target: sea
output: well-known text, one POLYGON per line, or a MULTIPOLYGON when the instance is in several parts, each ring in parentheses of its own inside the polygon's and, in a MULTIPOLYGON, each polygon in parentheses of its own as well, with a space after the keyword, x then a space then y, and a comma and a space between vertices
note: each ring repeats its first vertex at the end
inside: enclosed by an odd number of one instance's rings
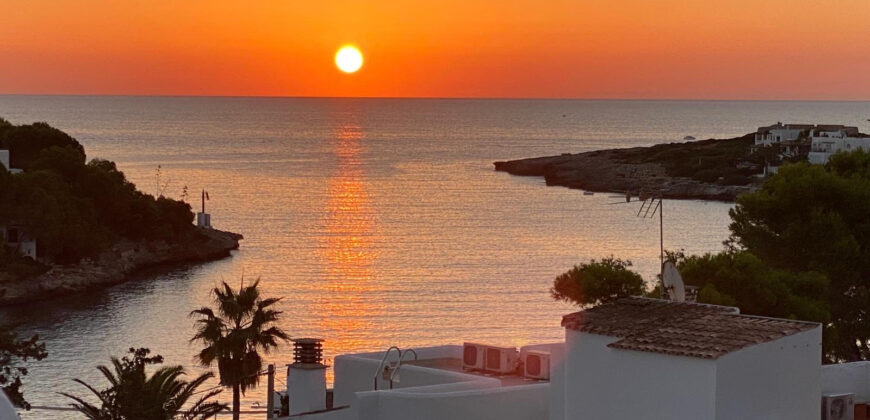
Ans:
MULTIPOLYGON (((202 190, 209 193, 205 206, 215 228, 243 234, 245 238, 228 259, 139 274, 133 281, 103 290, 0 310, 1 321, 18 323, 21 334, 38 334, 50 353, 44 361, 29 363, 23 391, 34 407, 67 407, 70 401, 57 393, 89 394, 72 380, 77 377, 99 388, 106 385, 96 367, 134 347, 147 347, 193 374, 205 371, 192 360, 200 345, 189 342, 194 332, 190 311, 211 303, 211 290, 225 281, 234 287, 259 280, 264 297, 280 297, 281 327, 294 337, 321 337, 327 364, 341 353, 475 342, 512 346, 564 340, 561 317, 579 308, 553 299, 549 290, 555 277, 577 264, 611 256, 628 260, 651 286, 659 269, 660 234, 666 249, 697 253, 718 252, 728 237, 730 203, 692 200, 665 200, 662 231, 657 218, 639 216, 638 203, 625 203, 622 196, 546 186, 542 178, 513 176, 493 170, 493 161, 683 141, 683 137, 733 138, 777 122, 853 124, 870 133, 870 102, 374 99, 310 98, 63 96, 0 96, 0 116, 16 124, 44 121, 72 135, 85 146, 89 158, 111 159, 141 191, 186 200, 196 211, 202 207, 202 190)), ((281 371, 292 361, 292 346, 284 345, 264 357, 281 371)), ((72 412, 36 409, 22 414, 25 419, 78 419, 72 412)), ((243 396, 243 408, 254 411, 265 402, 265 384, 243 396)), ((277 387, 285 386, 283 374, 278 374, 277 387)))

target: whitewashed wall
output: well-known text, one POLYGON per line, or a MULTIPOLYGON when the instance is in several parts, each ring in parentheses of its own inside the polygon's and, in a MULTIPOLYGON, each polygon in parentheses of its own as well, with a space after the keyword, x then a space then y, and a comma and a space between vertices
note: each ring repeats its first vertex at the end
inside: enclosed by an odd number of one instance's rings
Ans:
POLYGON ((856 402, 870 402, 870 362, 866 361, 827 365, 821 366, 821 395, 831 394, 854 393, 856 402))
POLYGON ((812 330, 742 349, 716 359, 716 420, 815 420, 819 418, 820 409, 820 395, 821 327, 812 330))
POLYGON ((566 411, 567 392, 565 379, 566 375, 566 346, 564 342, 559 345, 553 346, 550 350, 551 357, 550 374, 550 420, 567 420, 566 411))
POLYGON ((809 154, 808 161, 814 164, 825 164, 833 154, 841 151, 848 152, 860 149, 866 151, 870 151, 870 138, 846 137, 842 138, 830 137, 813 137, 812 142, 812 150, 809 154))
POLYGON ((819 164, 821 165, 826 164, 828 160, 832 153, 820 152, 810 152, 808 155, 808 159, 809 163, 814 164, 819 164))
POLYGON ((356 420, 356 414, 349 408, 343 408, 345 409, 334 410, 311 414, 306 414, 296 415, 292 417, 280 417, 279 420, 356 420))
POLYGON ((766 136, 760 136, 756 135, 756 144, 763 144, 767 145, 784 141, 789 141, 797 139, 797 138, 803 130, 799 129, 774 129, 766 136), (779 138, 777 141, 777 136, 779 138))
POLYGON ((24 256, 30 257, 36 260, 37 256, 37 244, 35 240, 29 239, 28 240, 24 240, 18 243, 17 248, 19 253, 24 256))
POLYGON ((847 137, 843 139, 845 151, 852 151, 860 148, 866 151, 870 151, 870 138, 865 138, 847 137))
POLYGON ((9 150, 0 150, 0 165, 2 165, 7 171, 10 170, 10 154, 9 150))
MULTIPOLYGON (((334 402, 335 406, 350 405, 350 409, 332 413, 325 413, 310 420, 463 420, 540 420, 549 418, 551 400, 549 395, 550 383, 536 383, 502 388, 500 379, 411 365, 401 365, 400 380, 391 391, 387 382, 379 382, 379 391, 373 391, 373 376, 383 357, 383 352, 340 356, 334 359, 335 378, 334 391, 334 402)), ((461 346, 443 346, 417 349, 419 359, 450 358, 461 358, 461 346)), ((564 346, 548 344, 537 346, 537 350, 552 350, 564 346)), ((390 361, 396 357, 391 354, 390 361)))
POLYGON ((437 393, 421 393, 398 390, 385 392, 366 392, 357 394, 358 399, 354 404, 356 415, 355 420, 535 420, 548 419, 550 383, 533 383, 535 384, 437 393))
MULTIPOLYGON (((607 344, 614 342, 619 338, 577 332, 569 329, 566 333, 565 380, 565 420, 612 420, 713 419, 715 415, 715 363, 710 360, 608 348, 607 344)), ((560 392, 554 388, 553 393, 560 392)))

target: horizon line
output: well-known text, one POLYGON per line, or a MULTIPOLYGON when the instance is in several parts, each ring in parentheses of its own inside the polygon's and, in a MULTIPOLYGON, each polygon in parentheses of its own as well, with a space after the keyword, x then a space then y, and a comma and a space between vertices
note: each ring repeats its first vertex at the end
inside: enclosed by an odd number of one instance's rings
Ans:
POLYGON ((34 96, 57 97, 113 97, 168 98, 205 98, 296 99, 364 99, 369 100, 373 99, 390 100, 479 100, 483 101, 498 100, 532 100, 555 101, 648 101, 653 102, 657 101, 666 102, 688 101, 699 102, 870 102, 870 98, 864 99, 754 99, 747 98, 739 99, 707 98, 666 98, 608 97, 486 97, 470 96, 466 97, 434 96, 309 96, 301 95, 297 96, 287 95, 222 95, 170 94, 94 94, 72 93, 0 93, 0 96, 34 96))

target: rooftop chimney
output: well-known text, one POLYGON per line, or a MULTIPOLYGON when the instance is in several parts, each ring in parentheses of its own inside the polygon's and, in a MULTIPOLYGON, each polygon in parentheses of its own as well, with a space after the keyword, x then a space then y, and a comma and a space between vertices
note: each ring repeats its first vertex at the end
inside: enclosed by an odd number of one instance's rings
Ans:
POLYGON ((321 364, 322 360, 322 340, 313 338, 292 339, 294 350, 294 364, 321 364))
POLYGON ((287 392, 290 407, 289 414, 294 415, 324 410, 326 409, 326 366, 322 362, 322 344, 323 340, 314 338, 301 338, 292 340, 294 348, 294 363, 288 365, 287 382, 287 392))

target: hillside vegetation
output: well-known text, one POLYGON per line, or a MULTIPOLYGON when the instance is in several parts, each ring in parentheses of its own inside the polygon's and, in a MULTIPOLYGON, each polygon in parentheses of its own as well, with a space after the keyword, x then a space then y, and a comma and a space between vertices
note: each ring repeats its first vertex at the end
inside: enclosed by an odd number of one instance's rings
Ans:
POLYGON ((689 178, 703 182, 727 185, 746 185, 753 181, 753 176, 760 173, 760 165, 745 165, 757 159, 749 153, 754 141, 754 132, 741 137, 721 140, 708 140, 677 143, 660 144, 649 147, 620 150, 617 159, 620 163, 656 163, 662 165, 668 176, 689 178))
MULTIPOLYGON (((0 149, 10 149, 12 167, 23 169, 23 173, 14 175, 0 167, 0 225, 16 225, 37 238, 39 259, 52 263, 64 264, 77 262, 83 258, 94 256, 120 239, 139 240, 161 240, 171 243, 180 241, 195 233, 191 208, 187 203, 163 197, 155 197, 137 190, 112 161, 97 159, 87 161, 83 146, 69 135, 44 123, 14 125, 0 118, 0 149)), ((23 259, 4 247, 0 247, 0 267, 0 271, 13 272, 13 277, 27 276, 39 271, 39 265, 23 259)))

